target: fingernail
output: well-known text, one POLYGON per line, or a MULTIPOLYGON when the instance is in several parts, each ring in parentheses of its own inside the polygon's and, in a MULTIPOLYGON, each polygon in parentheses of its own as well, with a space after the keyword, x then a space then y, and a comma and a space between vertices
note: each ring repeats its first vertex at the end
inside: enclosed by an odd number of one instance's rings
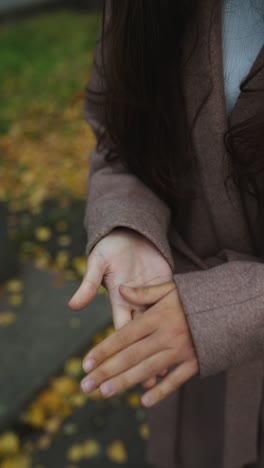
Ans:
POLYGON ((84 359, 83 366, 84 371, 88 373, 89 372, 95 368, 96 367, 96 363, 94 359, 89 358, 85 360, 84 359))
POLYGON ((81 387, 83 391, 83 392, 88 393, 94 390, 95 390, 96 386, 95 382, 91 380, 85 380, 81 382, 81 387))
POLYGON ((100 392, 105 396, 110 396, 114 394, 115 392, 113 384, 110 382, 104 382, 100 387, 100 392))
POLYGON ((144 406, 148 406, 147 407, 152 405, 154 403, 152 397, 148 396, 149 395, 144 395, 141 400, 144 406))

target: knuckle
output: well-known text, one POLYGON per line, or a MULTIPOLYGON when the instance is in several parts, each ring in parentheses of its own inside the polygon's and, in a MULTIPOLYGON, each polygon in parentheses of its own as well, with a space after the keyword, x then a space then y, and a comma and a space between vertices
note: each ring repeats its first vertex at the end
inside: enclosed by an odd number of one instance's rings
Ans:
POLYGON ((147 375, 152 376, 156 374, 156 368, 155 364, 153 360, 151 360, 146 363, 146 371, 147 375))
POLYGON ((120 349, 127 347, 128 343, 128 336, 126 332, 121 328, 122 329, 117 330, 117 339, 118 347, 122 348, 120 349))
POLYGON ((140 356, 139 355, 138 351, 136 351, 135 347, 133 347, 127 351, 124 355, 124 359, 125 363, 127 366, 131 366, 138 362, 140 356))
POLYGON ((102 382, 108 379, 110 375, 109 370, 106 368, 102 367, 102 368, 97 370, 96 375, 96 381, 98 382, 102 382))
POLYGON ((167 328, 163 335, 163 336, 164 344, 165 342, 167 348, 176 348, 177 340, 177 332, 176 327, 172 326, 171 326, 167 328))

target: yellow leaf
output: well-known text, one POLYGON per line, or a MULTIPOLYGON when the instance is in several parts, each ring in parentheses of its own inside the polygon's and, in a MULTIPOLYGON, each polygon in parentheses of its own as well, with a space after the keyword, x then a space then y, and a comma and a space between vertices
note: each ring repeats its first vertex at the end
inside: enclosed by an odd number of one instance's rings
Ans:
POLYGON ((64 279, 69 281, 76 280, 76 273, 70 270, 65 270, 64 273, 64 279))
POLYGON ((3 460, 0 466, 2 467, 0 468, 31 468, 32 464, 30 457, 26 455, 20 454, 19 454, 11 457, 9 457, 3 460))
POLYGON ((98 294, 103 294, 108 295, 108 293, 107 289, 103 286, 101 284, 98 290, 98 294))
POLYGON ((93 344, 96 345, 102 342, 105 338, 103 334, 102 333, 98 333, 94 336, 93 340, 93 344))
POLYGON ((69 253, 66 251, 61 250, 61 251, 58 252, 55 259, 55 264, 59 270, 64 269, 67 265, 69 261, 69 253))
POLYGON ((35 403, 33 403, 26 412, 25 415, 25 421, 29 424, 34 427, 43 427, 45 420, 46 419, 44 410, 39 404, 35 403))
POLYGON ((22 304, 23 302, 23 298, 22 294, 14 294, 10 296, 8 300, 8 303, 13 306, 17 306, 22 304))
POLYGON ((52 442, 52 440, 50 436, 46 434, 44 434, 38 439, 36 443, 36 447, 41 450, 45 450, 49 448, 52 442))
POLYGON ((18 437, 16 433, 9 431, 11 432, 6 432, 1 435, 0 438, 0 457, 3 456, 12 455, 18 452, 20 447, 20 442, 18 437))
POLYGON ((139 429, 139 433, 142 439, 147 440, 149 437, 149 426, 145 423, 144 423, 140 425, 139 429))
POLYGON ((0 326, 7 326, 14 323, 16 321, 17 317, 17 315, 13 312, 1 312, 0 315, 0 326))
POLYGON ((61 418, 57 417, 52 417, 54 418, 50 418, 47 422, 46 420, 45 426, 45 430, 49 433, 52 434, 57 433, 60 427, 62 422, 61 418))
POLYGON ((72 240, 71 240, 70 236, 66 235, 61 235, 63 236, 59 236, 57 240, 59 246, 63 247, 67 247, 71 244, 72 240))
POLYGON ((39 227, 35 230, 35 235, 36 239, 42 242, 46 242, 47 241, 51 238, 52 234, 51 230, 47 227, 43 226, 39 227))
POLYGON ((66 455, 68 459, 69 460, 73 462, 77 462, 81 460, 83 456, 83 449, 81 444, 78 444, 71 446, 68 450, 66 455))
POLYGON ((76 270, 78 274, 82 276, 84 275, 86 270, 87 260, 85 256, 81 256, 83 257, 76 257, 72 260, 72 264, 75 270, 76 270))
POLYGON ((61 395, 71 395, 79 391, 79 385, 72 379, 67 376, 63 376, 61 377, 55 378, 53 381, 52 386, 57 393, 61 395))
POLYGON ((81 374, 83 373, 82 365, 82 361, 81 358, 71 358, 67 360, 64 365, 64 373, 71 377, 77 377, 81 374))
POLYGON ((77 394, 70 397, 70 404, 74 407, 80 407, 84 405, 86 403, 87 399, 85 395, 83 394, 77 394))
POLYGON ((120 440, 115 440, 107 447, 106 452, 106 453, 109 459, 113 462, 122 464, 127 462, 128 457, 126 447, 125 449, 124 443, 120 440))
POLYGON ((37 268, 42 269, 46 269, 49 267, 51 260, 51 258, 49 254, 48 253, 44 253, 39 255, 34 260, 34 266, 37 268))
POLYGON ((137 408, 141 406, 140 394, 135 392, 134 393, 130 393, 127 397, 127 399, 128 405, 134 408, 137 408))
POLYGON ((113 334, 115 330, 114 331, 114 327, 110 326, 112 327, 109 327, 105 330, 104 335, 106 337, 107 337, 113 334))
POLYGON ((45 390, 39 394, 39 403, 45 411, 51 412, 55 412, 60 410, 62 408, 63 402, 63 401, 60 395, 53 389, 48 389, 50 390, 45 390))
POLYGON ((97 456, 100 452, 100 446, 97 441, 93 440, 88 440, 84 442, 83 442, 82 446, 83 450, 83 457, 87 458, 91 458, 97 456))
POLYGON ((68 225, 65 221, 61 220, 62 221, 58 221, 55 226, 57 231, 62 232, 63 232, 67 231, 68 227, 68 225))
POLYGON ((9 292, 16 293, 21 292, 23 289, 23 284, 21 280, 17 279, 12 279, 7 282, 7 289, 9 292))

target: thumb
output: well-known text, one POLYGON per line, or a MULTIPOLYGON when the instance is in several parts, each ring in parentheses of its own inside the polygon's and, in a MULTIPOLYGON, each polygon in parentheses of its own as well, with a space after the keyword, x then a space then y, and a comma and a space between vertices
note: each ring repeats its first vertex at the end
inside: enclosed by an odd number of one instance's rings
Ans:
POLYGON ((133 302, 134 304, 141 305, 145 304, 146 305, 153 304, 161 299, 172 290, 176 287, 175 281, 169 281, 156 285, 145 286, 135 287, 131 287, 123 285, 119 285, 119 291, 122 296, 127 300, 133 302))
POLYGON ((98 262, 96 256, 90 255, 87 261, 86 271, 81 284, 78 289, 67 304, 70 309, 75 310, 81 310, 91 302, 96 296, 99 288, 102 282, 104 273, 104 268, 98 262))

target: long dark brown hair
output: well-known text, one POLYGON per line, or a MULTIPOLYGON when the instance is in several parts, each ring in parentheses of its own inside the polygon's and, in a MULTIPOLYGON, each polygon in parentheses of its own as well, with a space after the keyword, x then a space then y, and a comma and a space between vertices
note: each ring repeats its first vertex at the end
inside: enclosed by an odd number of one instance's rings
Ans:
MULTIPOLYGON (((192 145, 191 134, 201 108, 199 109, 192 125, 188 129, 181 76, 182 58, 182 42, 187 23, 195 20, 199 4, 199 0, 105 0, 103 5, 102 30, 100 40, 100 56, 95 66, 102 79, 100 89, 94 89, 88 84, 86 91, 87 105, 97 106, 101 110, 100 121, 104 130, 99 143, 106 152, 106 160, 110 163, 118 159, 129 171, 133 173, 161 197, 173 209, 179 200, 190 199, 197 197, 195 176, 196 160, 192 145)), ((263 111, 249 120, 229 129, 223 136, 225 145, 230 159, 230 173, 225 182, 227 188, 229 177, 233 179, 237 188, 252 195, 258 203, 260 218, 264 220, 264 101, 263 111)), ((242 92, 249 92, 248 85, 252 77, 248 76, 240 86, 242 92)), ((263 90, 257 90, 263 100, 263 90)))

